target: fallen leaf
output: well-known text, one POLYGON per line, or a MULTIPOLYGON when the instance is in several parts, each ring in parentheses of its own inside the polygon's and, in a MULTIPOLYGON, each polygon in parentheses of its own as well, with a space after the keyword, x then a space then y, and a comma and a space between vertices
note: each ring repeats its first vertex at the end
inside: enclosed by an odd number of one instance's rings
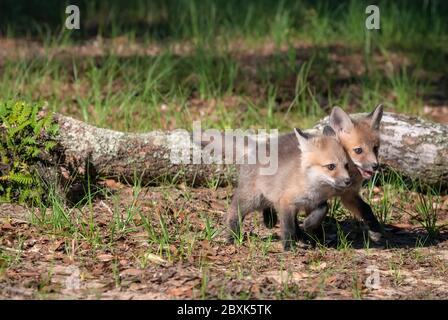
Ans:
POLYGON ((120 277, 131 276, 140 276, 143 272, 142 270, 138 269, 131 268, 129 269, 124 270, 120 273, 120 277))
POLYGON ((9 223, 5 223, 1 225, 0 228, 0 229, 5 230, 12 230, 13 228, 11 224, 9 223))
POLYGON ((186 286, 174 288, 168 290, 167 293, 168 294, 172 296, 177 296, 175 297, 184 296, 191 297, 192 295, 193 289, 193 285, 188 285, 186 286))
POLYGON ((63 249, 65 245, 65 241, 63 240, 57 240, 59 241, 55 241, 50 247, 51 251, 56 251, 61 250, 63 249))
POLYGON ((107 262, 113 260, 113 255, 109 254, 101 254, 97 256, 98 260, 103 262, 107 262))
POLYGON ((276 282, 281 284, 284 283, 291 281, 299 281, 304 279, 308 277, 308 273, 298 272, 277 271, 268 271, 263 273, 264 276, 270 278, 274 279, 276 282))
POLYGON ((111 189, 119 189, 124 187, 124 185, 117 181, 113 179, 107 179, 103 181, 102 184, 111 189))
POLYGON ((390 225, 394 227, 394 228, 401 229, 412 229, 413 227, 413 225, 406 223, 395 223, 390 225))
POLYGON ((320 271, 326 268, 327 265, 326 262, 324 262, 317 265, 314 265, 310 266, 310 269, 313 271, 320 271))
POLYGON ((150 261, 159 265, 167 265, 168 263, 169 262, 165 260, 161 258, 161 257, 151 253, 147 253, 146 256, 146 258, 150 261))
POLYGON ((128 260, 124 259, 123 259, 119 261, 120 265, 122 265, 123 266, 128 264, 128 260))

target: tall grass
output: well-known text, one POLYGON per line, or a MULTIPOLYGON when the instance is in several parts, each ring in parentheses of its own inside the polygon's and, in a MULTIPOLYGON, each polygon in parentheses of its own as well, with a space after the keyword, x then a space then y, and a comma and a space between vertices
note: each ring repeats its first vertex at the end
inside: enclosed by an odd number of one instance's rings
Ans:
POLYGON ((399 112, 418 113, 422 103, 420 96, 427 88, 414 71, 402 69, 387 74, 372 67, 372 53, 378 49, 385 57, 390 50, 409 50, 417 68, 425 69, 431 59, 433 48, 438 48, 437 62, 440 71, 447 67, 443 62, 443 53, 448 51, 446 44, 447 25, 444 21, 448 11, 446 4, 440 1, 408 2, 380 2, 381 31, 367 31, 364 26, 366 1, 360 1, 279 1, 192 1, 116 1, 109 3, 97 1, 79 1, 82 17, 82 29, 77 31, 70 31, 60 27, 65 19, 64 3, 51 1, 46 4, 33 3, 28 6, 18 6, 9 1, 4 2, 0 15, 0 31, 10 37, 27 37, 41 42, 46 53, 62 46, 69 49, 76 43, 97 37, 125 37, 124 45, 161 46, 160 52, 154 56, 121 56, 106 52, 99 57, 76 58, 76 54, 62 59, 46 56, 36 59, 12 59, 4 63, 0 72, 0 89, 5 98, 20 98, 26 100, 45 99, 53 110, 72 114, 88 122, 120 130, 142 131, 160 128, 168 129, 189 126, 193 118, 219 117, 212 124, 219 127, 275 127, 285 130, 295 125, 309 126, 325 113, 322 109, 335 104, 353 104, 353 97, 348 85, 335 91, 333 87, 339 79, 327 73, 334 65, 330 56, 334 44, 345 43, 348 50, 362 50, 365 67, 369 72, 365 77, 351 80, 362 87, 362 95, 355 105, 363 111, 368 110, 379 101, 389 101, 390 107, 399 112), (315 44, 307 61, 301 61, 298 43, 315 44), (15 11, 30 20, 25 28, 4 13, 15 11), (217 100, 214 108, 199 116, 196 109, 211 102, 197 102, 196 97, 204 101, 217 100), (169 46, 174 43, 184 46, 184 53, 179 55, 169 46), (239 49, 254 53, 243 59, 234 52, 239 49), (262 54, 265 43, 274 43, 274 51, 262 54), (230 96, 240 97, 229 104, 220 102, 230 96), (42 20, 42 12, 52 11, 51 19, 42 20))

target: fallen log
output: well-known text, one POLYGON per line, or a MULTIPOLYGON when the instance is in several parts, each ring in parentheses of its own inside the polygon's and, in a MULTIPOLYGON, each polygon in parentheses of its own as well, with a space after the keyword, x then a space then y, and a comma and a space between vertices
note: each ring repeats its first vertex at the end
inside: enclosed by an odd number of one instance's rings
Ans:
POLYGON ((203 185, 209 182, 220 180, 234 181, 235 175, 235 170, 227 166, 215 164, 194 164, 176 163, 172 161, 172 151, 186 148, 200 150, 199 146, 192 143, 190 134, 183 131, 164 132, 160 131, 153 131, 146 133, 127 133, 96 127, 70 117, 55 113, 54 118, 59 126, 59 134, 57 138, 58 146, 57 151, 59 164, 68 169, 71 174, 79 174, 84 175, 87 169, 86 162, 100 177, 115 178, 131 184, 137 180, 144 185, 149 184, 156 184, 162 180, 174 182, 183 182, 193 185, 203 185))
MULTIPOLYGON (((55 114, 54 119, 60 125, 58 140, 61 165, 76 173, 84 174, 86 169, 85 163, 88 162, 100 176, 121 179, 131 182, 137 178, 144 184, 155 183, 160 179, 169 179, 176 182, 183 181, 193 185, 203 185, 208 182, 217 180, 231 182, 235 181, 235 170, 230 166, 219 164, 198 164, 178 163, 172 161, 173 149, 189 148, 195 152, 199 147, 191 142, 191 135, 176 131, 170 132, 154 131, 146 133, 126 133, 95 127, 78 120, 59 114, 55 114)), ((448 185, 448 126, 431 122, 415 117, 390 113, 385 113, 381 125, 381 138, 382 142, 380 152, 381 163, 407 177, 420 180, 426 184, 448 185)), ((324 119, 313 129, 321 129, 328 119, 324 119)))

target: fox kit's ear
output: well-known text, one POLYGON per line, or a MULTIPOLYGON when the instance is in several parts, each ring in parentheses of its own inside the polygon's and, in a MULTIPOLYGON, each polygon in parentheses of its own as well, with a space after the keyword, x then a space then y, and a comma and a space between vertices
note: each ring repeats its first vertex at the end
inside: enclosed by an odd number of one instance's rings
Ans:
POLYGON ((380 124, 383 113, 383 106, 384 105, 380 104, 375 107, 375 108, 367 117, 371 122, 371 127, 376 130, 377 130, 380 128, 380 124))
POLYGON ((353 127, 353 123, 348 114, 343 111, 340 107, 334 107, 331 112, 329 121, 331 128, 336 132, 343 131, 350 132, 353 127))
POLYGON ((336 136, 336 133, 335 132, 330 126, 326 125, 323 130, 323 134, 326 136, 336 136))
POLYGON ((295 128, 294 131, 300 148, 303 152, 308 144, 308 142, 309 136, 298 128, 295 128))

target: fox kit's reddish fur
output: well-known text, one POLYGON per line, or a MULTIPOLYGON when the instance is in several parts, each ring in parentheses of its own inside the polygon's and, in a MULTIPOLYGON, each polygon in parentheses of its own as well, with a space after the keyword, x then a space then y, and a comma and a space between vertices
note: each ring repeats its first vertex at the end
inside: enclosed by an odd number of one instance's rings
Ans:
POLYGON ((330 126, 335 130, 339 140, 352 161, 350 166, 352 185, 350 188, 340 194, 343 205, 358 217, 364 221, 369 229, 369 235, 372 241, 379 241, 382 235, 382 229, 371 208, 360 196, 359 193, 364 179, 370 179, 379 166, 378 157, 378 153, 380 145, 380 134, 379 129, 383 111, 382 105, 378 105, 370 114, 362 118, 355 120, 350 118, 342 109, 337 107, 333 108, 330 118, 330 126))
POLYGON ((351 183, 348 171, 348 158, 344 150, 337 140, 334 130, 327 126, 324 131, 324 135, 310 136, 298 130, 293 133, 278 137, 278 169, 275 175, 264 175, 260 174, 261 165, 257 164, 245 165, 240 166, 238 187, 235 191, 227 216, 227 221, 229 229, 229 240, 233 240, 234 236, 240 232, 240 225, 245 216, 252 211, 263 211, 273 207, 279 214, 280 221, 281 235, 285 249, 289 249, 297 233, 296 214, 300 209, 309 212, 324 203, 336 194, 346 189, 351 183))
MULTIPOLYGON (((371 178, 374 172, 378 167, 378 152, 380 144, 379 129, 383 111, 383 107, 379 104, 370 114, 362 118, 355 120, 350 118, 341 108, 337 107, 333 108, 330 118, 330 125, 334 130, 340 142, 350 159, 348 169, 351 179, 351 186, 342 192, 336 192, 341 198, 343 205, 358 217, 362 219, 368 227, 370 239, 374 241, 379 241, 382 234, 382 229, 372 210, 368 204, 363 201, 359 194, 363 180, 371 178)), ((317 207, 310 213, 303 226, 306 231, 312 231, 319 227, 327 212, 327 204, 323 204, 317 207)), ((264 217, 265 224, 272 227, 276 221, 276 216, 274 211, 270 210, 264 210, 264 217)))

